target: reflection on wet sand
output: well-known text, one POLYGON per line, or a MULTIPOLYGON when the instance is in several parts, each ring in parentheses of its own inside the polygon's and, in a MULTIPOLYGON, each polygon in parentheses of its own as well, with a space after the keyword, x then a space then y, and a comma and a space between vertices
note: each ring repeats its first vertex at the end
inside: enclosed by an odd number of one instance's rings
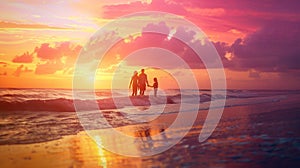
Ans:
POLYGON ((0 168, 9 167, 144 167, 144 164, 149 164, 148 162, 153 159, 150 157, 144 157, 140 158, 123 156, 110 152, 111 151, 115 151, 118 153, 141 154, 148 150, 157 149, 165 145, 170 141, 167 137, 173 137, 170 135, 166 135, 165 131, 168 127, 169 124, 176 115, 172 115, 173 117, 168 116, 166 121, 164 117, 159 117, 161 121, 155 120, 151 123, 126 126, 116 128, 114 129, 132 138, 128 143, 128 139, 119 138, 112 135, 110 129, 105 129, 89 131, 90 134, 93 138, 87 135, 87 132, 81 132, 76 135, 65 136, 61 139, 47 142, 31 144, 9 145, 2 145, 0 148, 0 168), (111 150, 110 151, 105 150, 103 146, 111 150))
MULTIPOLYGON (((128 166, 141 167, 141 159, 137 158, 133 158, 121 156, 107 151, 103 148, 98 145, 102 143, 102 138, 99 136, 94 138, 95 141, 83 132, 82 132, 77 135, 67 136, 59 140, 54 141, 35 144, 13 145, 6 145, 1 146, 0 151, 0 162, 1 168, 12 167, 46 167, 44 168, 51 167, 104 167, 102 168, 111 167, 128 166)), ((129 149, 131 147, 124 147, 123 150, 129 149)), ((111 143, 117 142, 111 139, 111 143)), ((121 145, 116 144, 117 147, 121 145)))
POLYGON ((135 133, 135 137, 140 137, 140 139, 139 139, 142 145, 141 146, 142 150, 145 149, 152 149, 153 147, 153 141, 152 143, 153 139, 151 137, 151 128, 149 127, 141 127, 141 129, 136 130, 135 133))
POLYGON ((157 151, 161 151, 165 146, 169 147, 171 143, 167 136, 165 132, 165 128, 164 124, 156 125, 144 124, 135 125, 122 127, 117 128, 113 130, 111 129, 107 129, 87 131, 87 132, 96 142, 99 146, 103 146, 109 151, 115 153, 121 154, 127 156, 144 156, 152 152, 157 151), (99 137, 101 137, 101 141, 99 141, 99 137))
POLYGON ((97 143, 101 143, 101 137, 95 137, 96 143, 91 139, 87 136, 82 133, 78 134, 80 135, 70 138, 70 144, 69 149, 70 153, 70 157, 72 161, 72 167, 101 167, 105 168, 107 167, 108 159, 107 155, 109 155, 105 150, 97 145, 97 143))
MULTIPOLYGON (((63 161, 59 159, 61 163, 64 163, 70 167, 115 167, 122 166, 126 165, 132 167, 143 167, 143 163, 146 157, 143 158, 127 157, 112 153, 106 150, 102 146, 104 145, 110 149, 117 150, 123 150, 129 153, 133 152, 137 153, 141 153, 151 149, 160 147, 165 144, 163 143, 168 141, 168 137, 165 133, 165 128, 164 127, 145 125, 140 125, 134 126, 121 127, 120 130, 130 136, 137 137, 135 140, 129 143, 124 144, 124 139, 118 139, 111 137, 109 133, 109 129, 105 130, 95 130, 90 132, 90 135, 94 138, 90 138, 84 131, 80 133, 75 136, 68 136, 63 139, 63 143, 59 147, 65 151, 70 151, 64 153, 65 156, 69 156, 69 163, 63 161), (152 136, 159 134, 159 139, 153 139, 152 136)), ((56 155, 58 159, 60 157, 56 155)))

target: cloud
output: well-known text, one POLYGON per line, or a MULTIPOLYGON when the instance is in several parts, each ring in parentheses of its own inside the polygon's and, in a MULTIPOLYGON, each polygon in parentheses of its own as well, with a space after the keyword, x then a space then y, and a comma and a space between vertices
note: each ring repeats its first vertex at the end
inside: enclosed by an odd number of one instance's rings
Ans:
MULTIPOLYGON (((39 6, 42 5, 53 3, 53 1, 51 0, 42 0, 44 1, 36 0, 27 0, 26 3, 27 4, 39 6)), ((22 0, 10 0, 10 2, 15 3, 24 3, 24 1, 22 0)), ((60 2, 55 2, 58 3, 60 2)))
POLYGON ((266 23, 266 25, 258 31, 254 33, 249 35, 244 39, 237 39, 231 46, 230 51, 233 55, 232 64, 228 64, 229 68, 239 70, 252 69, 256 69, 257 71, 272 72, 282 72, 290 70, 300 69, 299 63, 300 61, 299 52, 300 54, 300 22, 294 22, 278 21, 276 22, 272 22, 266 23))
POLYGON ((33 54, 29 54, 29 52, 24 53, 23 55, 17 56, 12 60, 12 62, 17 63, 32 63, 33 59, 33 54))
POLYGON ((0 62, 0 66, 1 64, 4 68, 5 67, 9 64, 5 62, 0 62))
POLYGON ((59 50, 55 47, 51 47, 49 43, 44 43, 43 45, 42 43, 40 47, 36 47, 35 52, 37 55, 37 57, 43 60, 49 60, 58 59, 62 57, 62 56, 59 50))
POLYGON ((18 67, 17 68, 15 72, 13 74, 14 76, 18 77, 22 74, 20 73, 24 73, 33 72, 33 70, 32 70, 27 67, 26 68, 23 64, 18 67))
POLYGON ((112 5, 108 5, 103 7, 104 12, 103 13, 103 17, 108 19, 112 19, 125 15, 136 12, 149 11, 160 11, 172 13, 180 15, 184 15, 188 12, 179 4, 173 3, 171 1, 159 0, 152 0, 151 4, 141 2, 139 1, 123 4, 112 5))
POLYGON ((1 73, 0 71, 0 76, 7 76, 7 72, 5 70, 8 64, 9 63, 4 62, 0 62, 0 69, 1 73))
POLYGON ((14 28, 21 29, 69 29, 71 28, 67 28, 51 26, 40 24, 30 24, 16 23, 10 22, 0 21, 0 29, 14 28))
POLYGON ((36 47, 34 52, 38 55, 36 56, 42 60, 54 60, 59 59, 63 57, 74 57, 78 54, 82 47, 82 46, 74 44, 73 44, 70 42, 60 42, 62 43, 57 43, 52 46, 48 43, 42 43, 40 47, 36 47))
POLYGON ((37 66, 35 70, 35 74, 41 75, 46 74, 53 74, 58 71, 61 70, 63 70, 64 66, 64 64, 60 61, 47 61, 46 63, 42 64, 37 64, 37 66))
MULTIPOLYGON (((300 30, 298 29, 300 26, 300 22, 286 21, 269 21, 259 30, 250 34, 244 38, 238 38, 231 44, 224 42, 213 42, 213 43, 223 62, 224 67, 232 70, 241 71, 249 71, 249 77, 259 78, 261 72, 288 72, 292 70, 300 70, 299 61, 300 63, 300 57, 298 56, 300 52, 300 30)), ((133 52, 146 47, 160 47, 175 53, 181 57, 191 68, 200 69, 206 68, 189 46, 174 38, 169 39, 168 35, 145 33, 148 30, 159 30, 167 34, 171 32, 171 29, 163 22, 156 24, 149 24, 143 28, 142 35, 128 42, 123 41, 116 44, 115 49, 111 50, 109 55, 116 55, 122 53, 121 57, 123 58, 133 52)), ((203 55, 208 55, 207 46, 202 44, 200 40, 195 40, 195 32, 183 28, 179 26, 180 27, 175 28, 175 35, 182 38, 190 45, 197 46, 203 53, 203 55)), ((130 65, 138 65, 142 63, 141 60, 131 60, 130 65)), ((158 59, 149 59, 145 58, 149 64, 153 65, 158 59)), ((210 61, 214 61, 212 58, 210 61)))
POLYGON ((25 65, 20 65, 16 70, 13 75, 19 77, 22 71, 22 69, 24 66, 25 65))
MULTIPOLYGON (((63 72, 68 74, 74 67, 75 62, 79 53, 82 48, 82 46, 71 42, 60 42, 52 44, 48 43, 44 43, 39 46, 35 47, 34 51, 30 55, 29 52, 24 53, 23 55, 17 56, 12 60, 12 62, 17 63, 32 63, 34 58, 38 62, 36 66, 35 73, 40 75, 45 74, 53 74, 58 71, 62 70, 63 72)), ((26 66, 25 68, 23 64, 17 68, 13 75, 15 76, 19 76, 23 72, 32 72, 32 70, 29 70, 26 66)), ((6 66, 7 64, 3 62, 1 63, 0 61, 0 65, 6 66)))
POLYGON ((196 14, 202 16, 207 16, 211 17, 218 16, 222 16, 226 14, 226 13, 225 9, 221 8, 200 8, 193 6, 195 7, 189 8, 187 8, 188 11, 194 14, 196 14))
MULTIPOLYGON (((213 40, 217 41, 219 40, 232 42, 238 36, 234 33, 230 33, 231 30, 237 30, 234 32, 240 32, 239 36, 242 37, 247 33, 252 31, 256 29, 257 25, 248 24, 248 18, 244 15, 242 18, 241 14, 235 14, 235 12, 229 12, 229 14, 227 9, 217 5, 206 6, 200 4, 208 2, 206 1, 200 3, 198 1, 181 1, 155 0, 148 4, 140 2, 125 4, 110 5, 103 7, 104 12, 103 15, 104 18, 114 19, 121 16, 135 12, 150 11, 157 11, 166 12, 178 15, 192 22, 198 26, 208 34, 213 40)), ((256 18, 251 20, 255 21, 259 19, 256 18)), ((238 8, 234 9, 237 10, 238 8)))
POLYGON ((265 22, 274 21, 300 21, 298 6, 300 5, 300 1, 293 0, 292 2, 287 3, 277 0, 273 2, 267 1, 248 1, 230 0, 225 3, 221 0, 202 1, 196 0, 183 1, 181 0, 153 0, 150 4, 139 2, 126 3, 113 5, 108 5, 103 7, 104 12, 102 17, 107 18, 112 18, 114 19, 121 16, 135 12, 148 11, 158 11, 167 12, 179 15, 193 22, 203 30, 215 41, 233 42, 238 37, 242 38, 247 34, 252 33, 263 26, 264 26, 265 22), (236 34, 237 31, 240 34, 236 34))
MULTIPOLYGON (((205 63, 215 63, 216 59, 208 55, 212 52, 212 48, 208 43, 207 39, 197 38, 196 36, 196 32, 186 29, 181 26, 169 28, 164 21, 159 23, 150 23, 143 28, 141 35, 135 38, 131 38, 129 42, 126 39, 114 45, 107 55, 109 55, 111 59, 104 58, 102 62, 108 62, 111 64, 115 64, 118 60, 116 56, 113 63, 111 58, 114 56, 119 55, 121 60, 130 54, 141 49, 154 47, 157 48, 161 48, 170 51, 178 56, 193 69, 201 68, 205 68, 205 67, 201 60, 195 52, 190 46, 194 46, 198 48, 200 52, 202 59, 205 59, 205 63), (165 34, 153 33, 151 32, 153 31, 163 32, 165 34), (170 36, 170 32, 172 32, 174 36, 170 36), (174 38, 175 36, 181 39, 174 38)), ((155 50, 150 50, 146 51, 152 53, 145 53, 141 55, 141 58, 137 59, 132 59, 128 61, 128 65, 141 65, 145 66, 147 65, 151 66, 155 65, 160 66, 171 68, 176 68, 171 60, 164 58, 169 53, 162 52, 155 50)))
POLYGON ((77 56, 82 48, 82 46, 81 45, 77 45, 70 42, 60 42, 62 43, 57 43, 53 45, 51 45, 48 43, 41 44, 41 46, 40 47, 36 47, 34 52, 35 52, 40 61, 37 65, 35 71, 36 74, 53 74, 58 71, 60 70, 64 70, 64 72, 68 71, 73 68, 75 62, 77 58, 77 56))

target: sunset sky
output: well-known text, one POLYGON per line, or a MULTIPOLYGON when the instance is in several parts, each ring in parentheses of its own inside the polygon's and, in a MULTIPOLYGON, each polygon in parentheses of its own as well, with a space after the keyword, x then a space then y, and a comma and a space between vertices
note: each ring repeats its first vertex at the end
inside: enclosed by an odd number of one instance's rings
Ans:
MULTIPOLYGON (((67 1, 59 0, 30 0, 26 1, 16 0, 2 0, 0 4, 1 11, 0 20, 0 87, 5 88, 71 88, 75 61, 80 51, 94 33, 106 24, 120 17, 134 12, 153 11, 161 11, 179 15, 192 22, 203 30, 216 47, 224 66, 227 79, 227 85, 229 89, 300 89, 300 1, 295 0, 287 1, 247 0, 243 1, 237 0, 229 0, 225 2, 221 0, 136 0, 71 0, 67 1)), ((141 44, 143 35, 132 40, 121 42, 117 45, 123 45, 123 51, 112 50, 108 62, 103 69, 99 68, 96 79, 101 83, 96 88, 109 88, 114 72, 112 67, 119 65, 122 60, 122 55, 130 54, 135 49, 144 47, 141 45, 137 48, 135 44, 141 44)), ((158 76, 162 88, 176 88, 178 84, 168 84, 169 79, 167 73, 162 70, 148 69, 146 67, 149 77, 158 76)), ((210 88, 209 80, 205 68, 194 66, 193 71, 202 88, 210 88)), ((130 79, 121 82, 120 88, 127 88, 130 79)), ((171 29, 165 25, 155 25, 168 31, 171 29)), ((127 69, 130 77, 133 69, 127 69)), ((137 66, 134 68, 143 68, 137 66)))

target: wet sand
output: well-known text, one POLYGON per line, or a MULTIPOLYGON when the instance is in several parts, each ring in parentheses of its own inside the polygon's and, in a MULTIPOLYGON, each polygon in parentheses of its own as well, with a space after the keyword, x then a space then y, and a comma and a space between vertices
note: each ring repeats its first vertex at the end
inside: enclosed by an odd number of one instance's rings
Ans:
MULTIPOLYGON (((57 140, 45 142, 25 144, 4 144, 0 146, 0 168, 13 167, 300 167, 300 111, 299 96, 293 96, 279 102, 266 103, 253 105, 230 107, 226 108, 219 124, 210 138, 203 143, 198 143, 198 138, 202 125, 208 111, 200 111, 193 127, 187 135, 177 144, 172 148, 167 151, 160 154, 149 157, 127 157, 115 154, 100 147, 83 131, 76 134, 64 136, 57 140)), ((107 142, 121 150, 139 150, 161 145, 161 141, 147 141, 147 137, 163 132, 175 118, 177 114, 167 114, 160 117, 152 122, 148 123, 119 127, 117 129, 127 134, 140 138, 142 143, 134 143, 130 146, 125 146, 112 139, 109 135, 105 134, 97 139, 98 143, 107 142)), ((167 134, 164 138, 166 141, 173 136, 167 134)))

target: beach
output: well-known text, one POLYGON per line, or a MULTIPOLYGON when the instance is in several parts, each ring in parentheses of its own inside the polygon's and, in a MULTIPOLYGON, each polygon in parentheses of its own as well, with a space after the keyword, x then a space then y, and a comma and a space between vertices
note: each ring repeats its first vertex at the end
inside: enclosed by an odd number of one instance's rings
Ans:
POLYGON ((0 168, 300 168, 300 1, 251 1, 191 0, 185 1, 173 0, 103 0, 41 1, 1 0, 0 33, 0 168))
MULTIPOLYGON (((206 141, 199 143, 198 138, 208 111, 206 106, 198 110, 198 114, 192 129, 180 128, 169 133, 163 134, 175 120, 178 114, 174 108, 177 92, 170 96, 173 102, 169 101, 165 108, 169 108, 166 112, 150 121, 144 122, 136 122, 131 120, 148 117, 130 113, 132 107, 114 108, 106 108, 103 115, 114 129, 130 136, 136 137, 140 142, 134 142, 129 145, 122 144, 122 140, 117 139, 109 132, 109 128, 103 123, 99 129, 84 130, 79 121, 75 112, 63 112, 23 110, 1 110, 0 115, 0 164, 0 168, 13 167, 300 167, 300 106, 299 102, 300 98, 299 91, 229 91, 222 117, 213 133, 206 141), (119 155, 109 151, 98 145, 103 144, 112 146, 121 151, 143 152, 152 148, 159 148, 176 136, 178 132, 188 130, 187 135, 174 146, 166 151, 153 156, 141 157, 132 157, 119 155), (87 134, 92 132, 100 136, 93 139, 87 134), (126 120, 126 115, 138 117, 126 120), (157 139, 150 137, 160 134, 157 139)), ((92 109, 86 116, 90 120, 94 113, 92 109)), ((138 108, 143 109, 150 105, 137 104, 138 108)), ((202 104, 215 100, 212 95, 210 99, 205 100, 202 104)), ((105 97, 101 97, 102 102, 111 95, 104 93, 105 97)), ((64 97, 70 96, 66 91, 64 97)), ((202 96, 208 96, 205 92, 202 96)), ((149 114, 149 118, 154 117, 149 114)))

